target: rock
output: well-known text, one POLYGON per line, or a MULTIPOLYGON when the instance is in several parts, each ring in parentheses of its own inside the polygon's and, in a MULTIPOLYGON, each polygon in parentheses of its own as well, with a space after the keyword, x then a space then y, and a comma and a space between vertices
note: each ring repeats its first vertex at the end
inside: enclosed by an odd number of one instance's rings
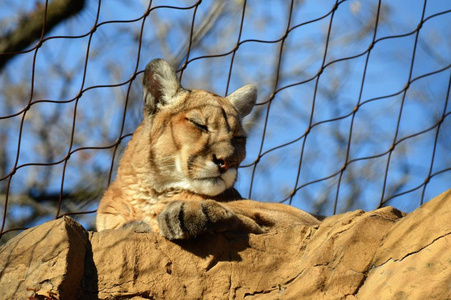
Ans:
POLYGON ((297 259, 302 271, 287 287, 284 297, 291 299, 299 298, 304 299, 343 299, 347 296, 354 295, 359 289, 366 276, 366 272, 371 266, 372 260, 383 237, 404 214, 391 207, 387 207, 371 212, 356 211, 330 217, 324 220, 310 240, 302 256, 297 259))
POLYGON ((207 236, 202 239, 172 243, 156 234, 138 233, 124 230, 106 231, 91 233, 90 238, 94 255, 94 260, 99 276, 99 299, 106 299, 122 296, 139 296, 155 299, 219 299, 232 298, 241 299, 248 295, 271 288, 277 289, 279 284, 287 281, 296 276, 300 269, 296 265, 309 238, 316 229, 307 227, 278 228, 263 236, 222 234, 207 236))
POLYGON ((360 299, 367 299, 377 291, 380 299, 451 299, 451 189, 423 205, 418 209, 396 223, 383 239, 368 271, 367 278, 362 286, 357 295, 360 299))
POLYGON ((69 217, 63 217, 24 231, 0 248, 0 299, 76 299, 84 272, 85 256, 88 240, 86 232, 82 226, 69 217))
POLYGON ((0 265, 5 268, 0 272, 0 291, 7 291, 3 299, 21 299, 30 296, 45 295, 51 299, 192 299, 451 299, 451 190, 433 199, 408 215, 388 206, 371 212, 355 211, 326 218, 320 225, 311 227, 278 225, 265 234, 257 235, 216 234, 189 241, 171 242, 153 233, 141 233, 128 229, 86 233, 69 217, 47 223, 22 233, 0 249, 0 265))

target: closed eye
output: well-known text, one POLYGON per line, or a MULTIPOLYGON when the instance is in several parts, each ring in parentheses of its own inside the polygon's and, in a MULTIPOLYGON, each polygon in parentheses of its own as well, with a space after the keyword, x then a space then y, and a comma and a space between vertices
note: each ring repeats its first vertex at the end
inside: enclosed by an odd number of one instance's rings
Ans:
POLYGON ((190 122, 190 123, 194 125, 199 129, 206 132, 209 132, 208 127, 206 125, 199 123, 200 122, 193 119, 187 118, 185 119, 190 122))

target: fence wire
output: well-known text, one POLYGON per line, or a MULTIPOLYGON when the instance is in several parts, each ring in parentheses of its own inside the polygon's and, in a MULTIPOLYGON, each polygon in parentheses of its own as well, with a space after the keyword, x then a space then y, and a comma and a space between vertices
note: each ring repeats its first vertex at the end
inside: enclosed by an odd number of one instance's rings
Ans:
POLYGON ((140 81, 144 67, 150 60, 159 57, 169 60, 177 69, 183 85, 190 88, 203 88, 225 95, 244 84, 255 83, 259 86, 259 100, 246 125, 249 134, 247 158, 241 167, 237 186, 241 193, 251 199, 286 203, 317 214, 329 215, 354 209, 374 209, 388 204, 409 212, 449 188, 451 180, 451 122, 449 102, 451 81, 451 47, 450 42, 451 4, 433 1, 329 1, 187 1, 131 1, 125 4, 120 1, 89 2, 70 0, 38 1, 27 6, 16 4, 11 0, 0 4, 0 77, 2 87, 0 97, 0 182, 1 236, 4 241, 19 231, 63 215, 73 216, 89 229, 93 228, 96 208, 104 191, 113 178, 122 151, 139 122, 142 106, 140 81))

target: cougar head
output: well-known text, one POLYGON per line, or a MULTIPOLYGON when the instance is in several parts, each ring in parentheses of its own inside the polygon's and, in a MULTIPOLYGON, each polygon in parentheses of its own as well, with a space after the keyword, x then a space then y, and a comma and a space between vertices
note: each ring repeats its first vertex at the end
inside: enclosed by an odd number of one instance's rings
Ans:
POLYGON ((237 168, 245 157, 246 134, 241 123, 241 119, 249 114, 255 104, 257 96, 257 91, 254 85, 246 85, 226 97, 222 97, 204 90, 190 90, 182 88, 173 69, 165 60, 157 59, 150 62, 146 67, 143 79, 143 95, 145 104, 144 115, 144 123, 146 127, 146 134, 150 135, 149 163, 152 180, 156 190, 163 191, 170 189, 177 189, 186 190, 202 195, 215 196, 232 187, 237 177, 237 168))

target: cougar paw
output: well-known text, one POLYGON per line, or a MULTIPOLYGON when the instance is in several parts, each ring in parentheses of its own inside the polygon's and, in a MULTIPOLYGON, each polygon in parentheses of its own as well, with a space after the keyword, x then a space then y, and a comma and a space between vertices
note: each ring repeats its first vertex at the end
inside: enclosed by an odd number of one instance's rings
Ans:
POLYGON ((217 202, 212 200, 207 200, 203 201, 177 201, 169 202, 158 217, 158 221, 160 229, 160 234, 171 240, 184 239, 193 238, 206 232, 225 231, 221 229, 230 220, 237 217, 234 213, 217 202))

